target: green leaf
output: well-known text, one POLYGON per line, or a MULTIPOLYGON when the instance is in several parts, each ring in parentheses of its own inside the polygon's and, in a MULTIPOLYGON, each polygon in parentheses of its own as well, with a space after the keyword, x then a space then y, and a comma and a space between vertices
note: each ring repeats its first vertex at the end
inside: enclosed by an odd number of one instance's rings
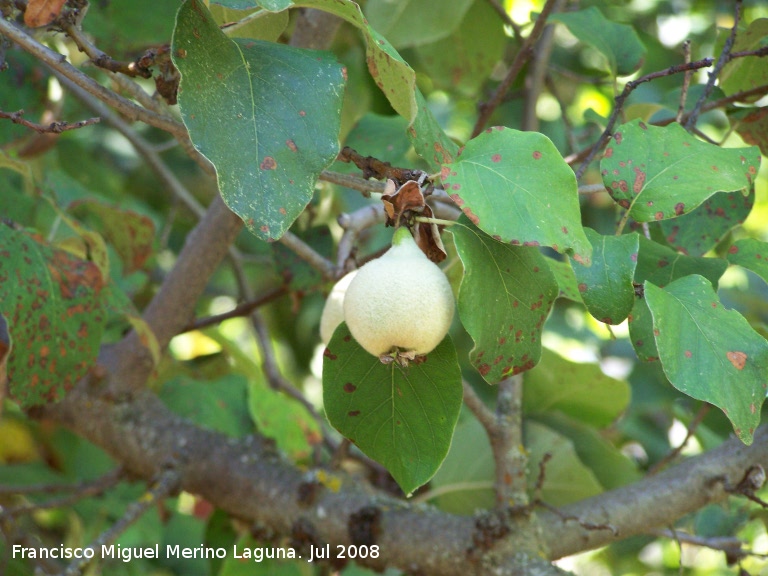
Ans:
MULTIPOLYGON (((230 36, 236 36, 240 38, 250 38, 276 42, 289 24, 289 13, 285 11, 268 14, 261 14, 251 19, 245 25, 238 27, 236 32, 228 28, 224 31, 230 36)), ((237 22, 256 12, 253 8, 247 8, 243 10, 236 10, 211 3, 209 9, 216 22, 220 25, 237 22)))
POLYGON ((440 495, 435 498, 435 502, 444 512, 469 515, 479 509, 488 509, 494 506, 495 498, 494 492, 495 468, 493 456, 487 432, 475 417, 465 409, 459 420, 451 446, 444 462, 430 483, 430 488, 440 495))
POLYGON ((266 436, 274 439, 279 449, 294 461, 306 460, 312 453, 313 447, 321 441, 321 433, 317 423, 304 406, 294 399, 268 386, 264 379, 260 377, 250 380, 248 390, 248 406, 251 417, 261 433, 266 436))
POLYGON ((303 210, 311 198, 318 174, 333 161, 338 151, 338 131, 344 81, 342 67, 326 53, 298 49, 283 45, 253 40, 232 40, 222 33, 200 0, 187 0, 179 11, 173 43, 174 61, 182 76, 179 103, 183 119, 196 146, 216 167, 220 191, 226 204, 244 220, 250 230, 265 241, 279 238, 303 210))
POLYGON ((673 218, 691 212, 716 192, 742 192, 746 195, 752 186, 760 164, 760 152, 756 147, 733 149, 725 149, 698 140, 677 123, 662 127, 650 126, 638 120, 622 125, 607 148, 600 164, 604 184, 615 201, 629 211, 629 215, 640 223, 673 218))
POLYGON ((577 184, 573 171, 564 161, 552 142, 544 135, 534 132, 523 132, 496 126, 468 142, 454 163, 443 165, 441 177, 446 191, 474 224, 498 240, 516 245, 550 246, 560 253, 574 253, 573 257, 588 264, 591 256, 591 246, 583 231, 579 207, 577 184))
POLYGON ((747 445, 751 444, 754 431, 760 420, 760 413, 768 385, 768 342, 750 327, 748 323, 737 311, 724 309, 708 280, 701 276, 693 275, 675 281, 663 289, 649 282, 645 282, 645 296, 653 317, 654 334, 662 366, 667 377, 674 387, 692 397, 720 407, 732 423, 737 436, 747 445))
POLYGON ((524 426, 525 446, 529 453, 528 474, 529 491, 533 490, 537 481, 541 464, 545 457, 549 457, 544 470, 544 481, 541 492, 542 499, 549 504, 559 506, 585 499, 603 492, 603 488, 593 473, 579 458, 571 440, 546 426, 533 421, 527 421, 524 426))
POLYGON ((460 370, 453 344, 448 336, 420 363, 413 363, 404 368, 395 362, 386 365, 361 348, 343 322, 336 331, 324 354, 323 369, 323 394, 325 411, 331 424, 370 457, 379 462, 389 471, 405 493, 409 494, 432 478, 447 454, 462 404, 463 395, 460 370))
POLYGON ((445 38, 459 27, 474 0, 454 0, 449 4, 436 9, 434 0, 368 0, 365 4, 365 14, 371 25, 397 48, 411 47, 429 43, 445 38))
MULTIPOLYGON (((727 268, 727 264, 724 260, 712 258, 688 257, 640 236, 638 259, 634 281, 639 284, 648 281, 662 288, 675 280, 691 274, 699 274, 706 277, 715 288, 720 278, 727 268)), ((631 342, 640 360, 658 360, 658 353, 653 335, 652 319, 645 299, 637 298, 629 318, 629 327, 631 342)))
POLYGON ((609 490, 623 486, 639 480, 642 476, 635 463, 626 456, 594 428, 572 417, 557 413, 549 413, 535 418, 548 427, 569 439, 573 444, 580 461, 589 468, 605 490, 609 490))
MULTIPOLYGON (((765 65, 763 58, 753 57, 749 58, 736 58, 727 63, 722 69, 719 79, 719 85, 728 96, 741 91, 748 90, 768 83, 768 69, 765 65)), ((746 30, 740 29, 730 52, 736 52, 756 50, 768 45, 768 18, 759 18, 751 22, 746 30)), ((717 47, 721 50, 730 31, 724 30, 718 39, 717 47)), ((756 95, 752 98, 756 100, 761 96, 756 95)))
POLYGON ((768 107, 763 106, 758 108, 737 109, 733 112, 728 113, 729 118, 744 142, 759 147, 763 155, 768 155, 768 107))
POLYGON ((615 421, 628 407, 631 391, 627 383, 605 375, 598 364, 572 362, 545 348, 542 360, 537 367, 524 375, 524 385, 523 408, 525 414, 535 416, 547 413, 561 412, 577 420, 598 428, 605 428, 615 421))
POLYGON ((766 282, 768 282, 768 243, 756 239, 746 238, 737 241, 729 248, 727 256, 728 262, 741 266, 756 273, 766 282))
POLYGON ((186 377, 177 377, 165 383, 159 393, 160 399, 174 412, 204 427, 235 437, 241 437, 253 431, 253 427, 246 406, 246 381, 244 377, 232 374, 213 381, 201 381, 186 377))
POLYGON ((217 0, 217 3, 231 8, 244 9, 259 5, 270 11, 279 11, 295 7, 313 8, 331 13, 348 22, 360 30, 366 42, 366 58, 369 72, 396 112, 406 118, 410 124, 414 121, 417 112, 415 72, 399 54, 386 38, 371 26, 357 3, 351 0, 300 0, 295 2, 290 0, 262 0, 257 2, 253 0, 217 0))
POLYGON ((537 364, 541 356, 541 333, 552 305, 558 294, 557 283, 544 257, 533 247, 511 246, 497 241, 473 227, 462 217, 459 223, 451 228, 458 254, 464 266, 464 274, 458 294, 458 309, 463 325, 476 344, 469 355, 471 362, 487 382, 494 385, 508 376, 529 370, 537 364))
POLYGON ((575 12, 565 12, 552 14, 549 20, 565 24, 573 35, 583 42, 592 46, 606 58, 606 70, 612 75, 628 75, 640 68, 644 60, 646 52, 645 47, 632 27, 627 25, 613 22, 605 18, 601 12, 594 6, 575 12))
POLYGON ((430 110, 421 92, 416 88, 417 114, 412 124, 408 130, 408 136, 412 143, 417 154, 429 164, 431 170, 439 170, 442 164, 452 162, 459 152, 459 148, 444 132, 430 110))
POLYGON ((680 217, 670 220, 664 220, 659 223, 668 243, 677 250, 692 256, 701 256, 716 246, 729 231, 738 225, 742 224, 751 211, 755 200, 755 192, 753 188, 745 197, 741 192, 728 193, 724 192, 715 194, 691 212, 680 217))
POLYGON ((106 319, 103 303, 104 280, 95 264, 75 257, 69 253, 46 245, 38 237, 0 225, 0 313, 7 319, 14 346, 7 363, 9 394, 24 407, 59 401, 88 370, 96 359, 106 319))
POLYGON ((128 274, 142 268, 149 257, 152 253, 155 235, 155 228, 151 219, 134 211, 109 205, 97 200, 81 200, 75 202, 68 207, 67 211, 77 218, 86 221, 90 227, 103 236, 115 249, 123 263, 124 274, 128 274))
MULTIPOLYGON (((484 0, 475 0, 470 10, 466 12, 460 24, 447 36, 434 42, 420 45, 417 49, 418 58, 437 88, 448 90, 457 90, 463 95, 469 97, 475 96, 486 81, 501 58, 508 39, 504 32, 502 22, 490 3, 484 0)), ((411 38, 425 39, 420 35, 411 34, 411 38)))
POLYGON ((558 298, 565 298, 583 304, 583 300, 579 291, 575 273, 569 260, 565 261, 559 261, 552 258, 546 258, 547 263, 554 275, 558 284, 559 292, 558 298))
POLYGON ((621 236, 603 236, 590 229, 584 230, 593 248, 592 265, 588 268, 575 261, 573 268, 578 285, 578 289, 589 312, 597 319, 604 323, 616 325, 626 319, 635 302, 633 279, 638 256, 639 242, 637 233, 621 236))

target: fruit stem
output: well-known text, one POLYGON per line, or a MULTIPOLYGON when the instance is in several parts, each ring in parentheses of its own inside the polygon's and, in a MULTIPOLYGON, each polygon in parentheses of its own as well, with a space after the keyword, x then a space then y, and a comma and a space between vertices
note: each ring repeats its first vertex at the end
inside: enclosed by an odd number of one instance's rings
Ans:
POLYGON ((433 223, 438 225, 451 226, 457 224, 457 222, 452 220, 448 220, 435 218, 431 217, 418 216, 413 219, 418 222, 433 223))

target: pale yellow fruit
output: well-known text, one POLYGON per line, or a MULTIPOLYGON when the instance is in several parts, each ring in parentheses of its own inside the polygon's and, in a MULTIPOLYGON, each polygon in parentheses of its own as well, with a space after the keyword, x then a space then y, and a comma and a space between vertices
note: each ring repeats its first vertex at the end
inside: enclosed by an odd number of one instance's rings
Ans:
POLYGON ((401 352, 422 355, 429 353, 442 341, 449 329, 454 314, 454 299, 450 285, 443 271, 424 255, 406 228, 401 228, 396 231, 391 248, 382 256, 362 266, 348 288, 344 300, 344 318, 352 335, 363 348, 375 356, 388 355, 396 346, 401 352))
POLYGON ((358 271, 356 270, 347 274, 338 281, 333 287, 327 299, 321 316, 320 325, 320 333, 323 343, 327 345, 332 337, 336 329, 344 319, 343 303, 346 291, 351 282, 356 275, 358 271))

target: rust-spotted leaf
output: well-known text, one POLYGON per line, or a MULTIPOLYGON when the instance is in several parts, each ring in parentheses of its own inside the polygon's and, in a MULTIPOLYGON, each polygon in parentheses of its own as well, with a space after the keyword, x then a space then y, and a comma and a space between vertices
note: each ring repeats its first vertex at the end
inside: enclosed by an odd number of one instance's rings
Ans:
POLYGON ((462 216, 459 224, 451 228, 456 248, 464 266, 464 273, 458 295, 458 311, 465 328, 476 344, 470 354, 470 362, 490 384, 495 384, 508 376, 531 370, 541 359, 541 338, 544 324, 554 301, 559 296, 558 284, 543 255, 535 247, 511 246, 495 240, 473 226, 462 216))
POLYGON ((717 192, 739 192, 746 195, 753 185, 760 166, 761 156, 757 147, 728 149, 705 143, 686 132, 678 123, 659 128, 636 120, 620 127, 614 135, 613 140, 606 149, 600 165, 603 182, 614 200, 638 222, 650 222, 679 217, 692 211, 717 192))
POLYGON ((671 384, 686 395, 718 406, 731 421, 737 436, 746 444, 751 444, 754 431, 759 423, 761 409, 768 386, 768 341, 754 330, 739 312, 724 308, 708 279, 694 274, 675 281, 662 289, 649 282, 645 282, 645 296, 653 318, 653 329, 662 367, 671 384))
POLYGON ((96 358, 106 317, 103 305, 103 293, 104 281, 96 265, 91 262, 79 259, 67 252, 52 248, 35 236, 0 225, 0 311, 6 318, 15 345, 8 359, 7 371, 10 396, 26 407, 61 400, 65 394, 85 373, 96 358))
POLYGON ((216 167, 218 183, 223 200, 243 220, 250 231, 263 240, 279 239, 311 200, 318 175, 336 158, 345 73, 342 66, 327 52, 305 50, 270 42, 229 38, 219 29, 201 0, 187 0, 179 10, 173 41, 173 59, 181 74, 179 105, 183 120, 195 145, 216 167))
POLYGON ((754 272, 760 276, 766 282, 768 282, 768 243, 762 241, 754 238, 744 238, 737 241, 728 248, 727 257, 728 262, 741 266, 754 272))
POLYGON ((155 235, 155 226, 150 218, 134 211, 118 207, 96 200, 79 200, 69 206, 68 211, 76 217, 85 221, 91 227, 102 235, 114 248, 123 263, 123 272, 128 274, 142 268, 152 252, 155 235))
POLYGON ((355 340, 343 322, 336 330, 324 353, 323 364, 323 395, 325 411, 332 425, 366 454, 383 465, 392 475, 405 493, 409 494, 432 478, 447 454, 462 405, 461 373, 453 343, 448 336, 433 350, 421 359, 404 367, 396 362, 386 364, 367 352, 355 340))
POLYGON ((495 127, 486 131, 468 142, 454 162, 442 165, 441 176, 446 191, 472 223, 497 240, 515 245, 550 246, 558 252, 571 254, 576 260, 589 265, 592 249, 582 227, 576 178, 552 142, 542 134, 495 127))

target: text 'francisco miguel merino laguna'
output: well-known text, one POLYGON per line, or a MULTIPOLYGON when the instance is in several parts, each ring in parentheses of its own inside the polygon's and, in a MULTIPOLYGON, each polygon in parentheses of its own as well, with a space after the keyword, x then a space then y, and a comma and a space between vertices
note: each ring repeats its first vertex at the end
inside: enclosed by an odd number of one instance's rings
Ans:
MULTIPOLYGON (((77 559, 91 559, 97 557, 104 559, 117 559, 127 562, 137 558, 152 559, 160 558, 161 546, 157 544, 149 547, 130 547, 118 545, 102 545, 98 556, 94 547, 26 547, 15 544, 12 548, 12 558, 17 559, 52 559, 56 560, 77 559)), ((369 546, 337 545, 333 551, 331 545, 311 546, 308 562, 331 559, 332 553, 335 558, 379 558, 379 547, 375 545, 369 546)), ((303 558, 291 547, 265 547, 247 548, 233 545, 231 557, 235 559, 243 559, 261 562, 267 559, 292 559, 303 558)), ((228 556, 227 549, 220 547, 207 547, 201 544, 197 547, 182 547, 178 545, 165 545, 165 558, 204 559, 222 559, 228 556)))

